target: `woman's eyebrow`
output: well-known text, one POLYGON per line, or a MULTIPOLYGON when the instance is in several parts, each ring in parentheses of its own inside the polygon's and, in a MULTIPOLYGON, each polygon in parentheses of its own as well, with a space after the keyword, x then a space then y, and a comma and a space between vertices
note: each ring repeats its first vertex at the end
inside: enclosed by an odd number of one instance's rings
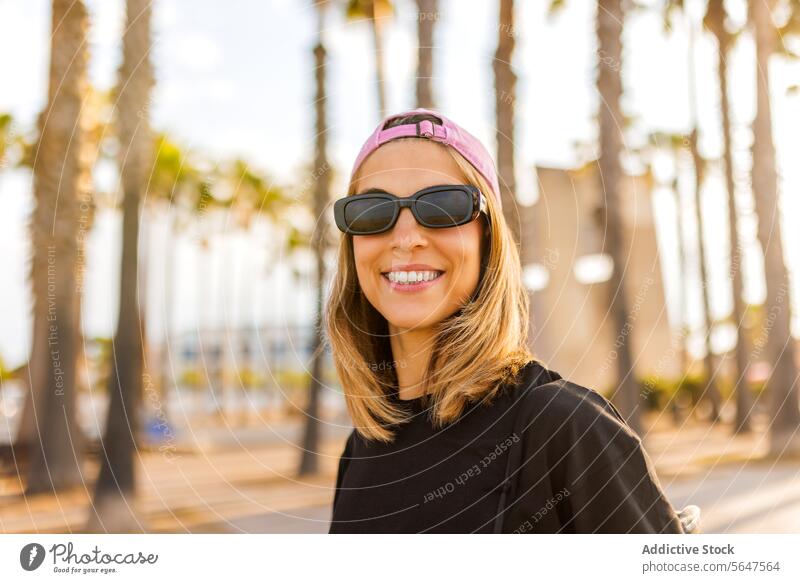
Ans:
POLYGON ((374 187, 366 190, 362 192, 356 193, 359 194, 368 194, 377 193, 390 194, 389 192, 383 189, 374 187))

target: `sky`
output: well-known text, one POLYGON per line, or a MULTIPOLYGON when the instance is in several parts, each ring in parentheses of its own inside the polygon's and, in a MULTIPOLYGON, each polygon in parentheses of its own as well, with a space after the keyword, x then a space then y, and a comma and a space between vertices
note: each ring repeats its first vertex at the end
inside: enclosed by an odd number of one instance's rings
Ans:
MULTIPOLYGON (((313 59, 316 19, 310 1, 246 0, 223 4, 209 0, 155 0, 153 25, 156 83, 149 108, 154 129, 166 132, 187 149, 218 161, 240 155, 265 171, 279 183, 298 183, 313 152, 313 59)), ((570 0, 556 15, 545 15, 544 2, 517 2, 515 69, 519 78, 516 105, 517 180, 520 202, 530 205, 538 197, 534 166, 575 167, 595 155, 597 98, 595 88, 594 2, 570 0)), ((309 323, 313 296, 306 280, 295 281, 263 224, 248 237, 234 230, 225 217, 207 252, 198 251, 196 231, 171 239, 164 218, 144 217, 149 267, 147 299, 153 334, 160 336, 165 316, 165 245, 175 245, 175 308, 170 321, 173 331, 258 323, 309 323)), ((434 91, 438 107, 484 141, 490 151, 495 151, 492 60, 497 40, 497 2, 477 0, 442 0, 436 31, 434 91)), ((628 15, 623 42, 624 112, 634 120, 629 145, 634 147, 648 131, 685 132, 689 126, 687 59, 688 34, 683 20, 665 34, 658 0, 649 0, 650 7, 628 15)), ((330 9, 324 36, 329 55, 329 155, 339 177, 333 187, 344 192, 344 180, 362 143, 378 122, 370 30, 364 22, 346 22, 339 6, 330 9)), ((50 18, 47 0, 2 0, 0 8, 0 111, 13 114, 21 131, 29 132, 46 100, 50 18)), ((11 367, 25 361, 30 343, 27 220, 32 207, 30 174, 6 169, 0 175, 0 356, 11 367)), ((773 114, 784 198, 784 233, 792 273, 798 273, 800 167, 794 162, 800 149, 800 96, 786 90, 800 80, 800 65, 775 61, 772 66, 773 114)), ((745 264, 747 301, 760 301, 764 295, 754 231, 746 178, 748 127, 754 112, 754 49, 747 34, 736 45, 729 67, 736 154, 744 232, 749 242, 745 264)), ((112 213, 102 212, 90 237, 84 325, 89 336, 111 336, 116 319, 119 219, 112 213)), ((398 0, 386 37, 388 108, 393 111, 414 107, 416 15, 411 0, 398 0)), ((90 81, 100 89, 111 88, 116 80, 124 15, 123 0, 86 0, 90 13, 90 81)), ((703 196, 707 212, 713 316, 724 317, 731 307, 726 264, 724 195, 719 175, 713 169, 703 196)), ((695 47, 701 151, 707 158, 718 158, 721 146, 714 41, 699 32, 695 47)), ((664 243, 675 237, 675 209, 666 193, 655 193, 660 237, 664 243)), ((662 255, 669 306, 675 306, 679 283, 675 253, 662 255)), ((734 25, 744 21, 744 1, 727 2, 734 25)), ((690 307, 690 320, 700 322, 699 296, 690 307)), ((695 17, 702 3, 687 2, 695 17)), ((690 216, 685 227, 689 234, 694 227, 690 216)))

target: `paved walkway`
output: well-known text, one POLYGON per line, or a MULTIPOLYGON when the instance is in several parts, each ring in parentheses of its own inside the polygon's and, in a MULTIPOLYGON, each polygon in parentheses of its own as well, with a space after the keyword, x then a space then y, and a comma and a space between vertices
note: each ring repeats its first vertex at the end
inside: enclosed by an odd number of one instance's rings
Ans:
POLYGON ((665 486, 669 499, 677 508, 688 504, 697 504, 701 509, 701 524, 703 533, 800 533, 800 464, 788 464, 774 465, 770 462, 722 465, 711 468, 704 474, 687 479, 670 481, 665 486))
MULTIPOLYGON (((182 442, 173 459, 157 452, 142 452, 139 476, 140 510, 144 517, 143 532, 237 532, 266 533, 327 532, 337 463, 347 431, 344 427, 326 440, 322 453, 320 474, 312 478, 296 478, 299 451, 288 438, 298 436, 298 431, 284 430, 277 432, 261 429, 209 428, 182 442)), ((767 443, 758 435, 732 438, 727 428, 688 423, 676 434, 669 425, 654 427, 645 437, 646 448, 657 469, 662 484, 676 509, 690 503, 701 506, 703 532, 800 532, 800 461, 776 463, 762 459, 767 443)), ((0 479, 0 532, 80 532, 89 513, 89 488, 57 496, 21 497, 19 480, 7 478, 0 479)), ((97 475, 96 463, 87 464, 87 476, 97 475)))
MULTIPOLYGON (((221 451, 217 449, 177 452, 172 458, 157 452, 143 452, 140 457, 140 471, 138 475, 140 510, 146 523, 141 529, 153 532, 238 532, 247 530, 236 526, 237 521, 264 514, 291 515, 294 509, 327 505, 331 502, 336 469, 343 442, 341 438, 326 440, 320 460, 321 472, 312 478, 297 478, 296 471, 299 457, 298 448, 289 445, 247 446, 221 451)), ((19 480, 6 477, 0 480, 0 532, 80 532, 88 517, 91 491, 90 485, 55 497, 50 495, 22 496, 19 480)), ((86 463, 86 475, 97 476, 97 463, 86 463)))

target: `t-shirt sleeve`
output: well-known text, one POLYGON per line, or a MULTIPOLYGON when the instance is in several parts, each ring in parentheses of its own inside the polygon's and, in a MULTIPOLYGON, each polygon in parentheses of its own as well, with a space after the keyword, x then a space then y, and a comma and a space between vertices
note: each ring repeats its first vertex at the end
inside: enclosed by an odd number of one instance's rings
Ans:
POLYGON ((607 454, 601 454, 596 469, 587 473, 582 473, 574 468, 571 472, 571 480, 566 487, 570 493, 565 499, 569 509, 569 518, 564 522, 565 529, 586 533, 683 533, 678 516, 664 495, 649 458, 641 445, 632 446, 629 451, 617 450, 614 444, 607 454))
POLYGON ((550 438, 547 447, 548 464, 552 470, 552 483, 562 494, 563 499, 558 506, 562 532, 593 533, 683 533, 680 520, 661 488, 652 463, 644 449, 641 440, 625 421, 611 402, 595 391, 562 379, 551 383, 550 414, 548 419, 550 438))

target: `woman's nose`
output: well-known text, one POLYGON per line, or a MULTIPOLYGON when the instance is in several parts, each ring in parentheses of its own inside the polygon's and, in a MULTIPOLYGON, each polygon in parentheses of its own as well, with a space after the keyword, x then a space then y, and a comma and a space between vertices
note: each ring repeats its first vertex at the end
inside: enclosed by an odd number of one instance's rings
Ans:
POLYGON ((401 208, 397 221, 392 231, 392 245, 395 247, 403 247, 424 244, 425 238, 422 227, 417 222, 409 208, 401 208))

